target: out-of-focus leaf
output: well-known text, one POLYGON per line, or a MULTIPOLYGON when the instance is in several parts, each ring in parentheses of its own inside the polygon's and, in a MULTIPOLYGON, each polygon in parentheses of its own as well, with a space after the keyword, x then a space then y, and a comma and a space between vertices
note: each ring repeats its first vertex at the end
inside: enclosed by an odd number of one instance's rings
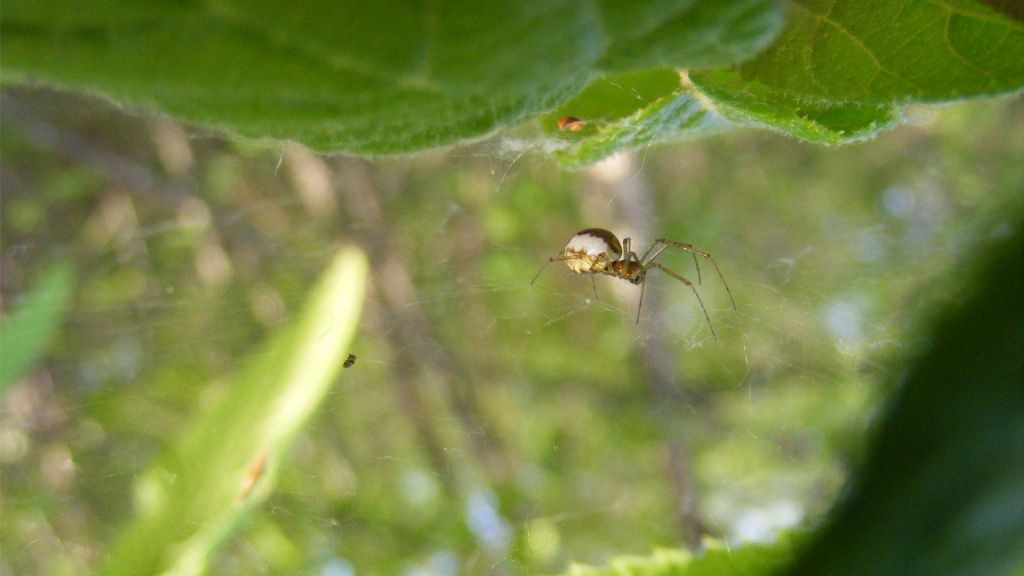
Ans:
POLYGON ((595 80, 587 89, 542 119, 542 126, 551 136, 563 140, 564 146, 555 154, 564 166, 571 169, 581 168, 620 150, 635 148, 663 141, 674 141, 697 136, 727 127, 728 123, 705 107, 690 89, 683 86, 676 71, 667 69, 654 69, 605 77, 595 80), (558 128, 558 119, 568 116, 578 118, 584 127, 578 131, 564 130, 558 128))
POLYGON ((33 369, 48 351, 67 312, 74 284, 74 270, 69 263, 52 264, 41 276, 36 284, 17 304, 14 310, 0 325, 0 394, 12 383, 33 369))
POLYGON ((1024 222, 1020 225, 1016 238, 1005 244, 987 264, 976 290, 935 332, 932 347, 916 362, 881 428, 865 468, 817 542, 810 547, 790 575, 794 576, 871 574, 989 576, 1013 573, 1024 565, 1024 296, 1024 222))
POLYGON ((612 2, 596 5, 560 0, 540 2, 496 2, 382 3, 363 0, 307 2, 286 6, 267 0, 226 0, 210 3, 155 3, 115 0, 84 3, 72 10, 58 0, 11 0, 1 5, 0 30, 4 39, 0 80, 19 83, 41 82, 53 86, 94 91, 128 104, 157 108, 185 120, 221 128, 245 137, 298 140, 318 150, 373 154, 405 152, 476 137, 546 112, 581 90, 602 65, 613 69, 666 65, 684 67, 732 64, 753 55, 781 29, 780 11, 775 0, 714 1, 674 0, 647 7, 624 7, 612 2))
POLYGON ((784 537, 772 544, 759 544, 751 543, 729 549, 725 544, 715 541, 706 541, 703 549, 698 556, 682 550, 659 550, 650 556, 623 556, 612 559, 607 567, 602 568, 573 564, 564 576, 752 576, 772 574, 789 563, 793 557, 796 539, 789 537, 784 537))
POLYGON ((346 355, 361 309, 367 266, 361 251, 346 248, 338 255, 312 293, 303 313, 256 352, 235 378, 220 405, 197 419, 178 444, 141 476, 136 489, 137 518, 125 530, 114 547, 104 573, 114 575, 160 574, 191 575, 203 573, 211 553, 231 532, 241 518, 268 495, 288 445, 328 391, 346 355))
POLYGON ((883 131, 899 124, 903 117, 900 107, 894 105, 851 102, 839 102, 835 103, 786 97, 755 81, 744 82, 736 70, 693 72, 689 78, 719 114, 736 123, 755 125, 784 133, 801 139, 824 144, 839 144, 868 139, 883 131))
POLYGON ((772 46, 739 68, 744 79, 758 82, 791 98, 817 99, 833 103, 851 101, 886 104, 896 101, 939 101, 1019 90, 1024 84, 1024 23, 978 0, 867 0, 847 1, 825 0, 798 0, 792 3, 786 28, 772 46))

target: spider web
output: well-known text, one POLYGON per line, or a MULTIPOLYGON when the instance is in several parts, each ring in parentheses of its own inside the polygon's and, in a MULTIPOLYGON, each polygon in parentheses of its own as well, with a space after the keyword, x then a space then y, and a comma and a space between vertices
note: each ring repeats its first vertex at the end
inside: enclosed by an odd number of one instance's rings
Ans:
MULTIPOLYGON (((884 162, 844 196, 826 194, 838 167, 870 165, 903 144, 880 141, 878 153, 852 148, 842 158, 823 152, 801 172, 792 158, 810 154, 798 144, 750 135, 630 154, 577 175, 564 174, 510 138, 418 158, 370 162, 317 157, 300 149, 239 151, 161 120, 120 118, 149 139, 150 158, 88 140, 101 158, 50 145, 61 171, 86 180, 81 197, 65 198, 48 218, 57 224, 32 238, 4 226, 5 292, 38 262, 87 247, 80 295, 68 323, 66 348, 39 377, 14 389, 4 403, 4 457, 17 472, 4 491, 7 502, 30 512, 34 485, 54 495, 67 511, 50 517, 24 513, 20 555, 72 557, 68 542, 78 542, 95 557, 132 510, 124 497, 135 477, 194 412, 224 392, 224 382, 257 343, 301 306, 307 288, 343 240, 364 244, 375 262, 369 297, 353 352, 358 356, 296 446, 272 498, 218 557, 213 572, 274 572, 297 562, 322 575, 396 570, 409 574, 503 573, 561 570, 569 561, 602 562, 612 555, 682 545, 695 535, 711 533, 732 542, 771 539, 782 528, 815 522, 837 495, 860 453, 870 416, 899 372, 895 360, 917 346, 912 326, 922 311, 957 288, 949 269, 958 257, 1009 226, 991 205, 967 217, 964 196, 946 187, 934 155, 884 162), (703 261, 700 293, 718 338, 714 340, 694 294, 682 283, 652 270, 637 324, 638 287, 606 276, 591 281, 554 262, 531 287, 532 276, 578 229, 605 227, 645 248, 657 236, 687 242, 714 254, 738 303, 735 312, 715 271, 703 261), (147 166, 155 184, 132 190, 114 173, 118 161, 147 166), (61 218, 74 208, 89 216, 61 231, 61 218), (283 545, 303 560, 274 555, 283 545), (412 289, 396 296, 387 291, 407 283, 412 289), (84 165, 101 177, 80 176, 84 165)), ((4 212, 22 210, 28 192, 58 185, 31 174, 4 194, 4 212)), ((691 256, 669 249, 658 261, 695 281, 691 256)), ((80 127, 43 109, 38 120, 80 136, 80 127)), ((29 135, 40 127, 20 119, 19 129, 29 135)), ((94 567, 95 560, 76 558, 79 567, 94 567)))

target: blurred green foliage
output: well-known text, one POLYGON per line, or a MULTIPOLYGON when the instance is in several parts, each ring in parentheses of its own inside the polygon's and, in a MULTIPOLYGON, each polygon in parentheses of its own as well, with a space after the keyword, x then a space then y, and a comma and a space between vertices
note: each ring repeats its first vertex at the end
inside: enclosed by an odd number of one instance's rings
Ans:
MULTIPOLYGON (((15 302, 54 259, 71 258, 80 272, 70 316, 43 368, 7 390, 0 423, 0 459, 3 469, 0 572, 14 574, 77 574, 100 569, 118 534, 134 517, 132 494, 138 476, 226 396, 262 343, 293 319, 341 244, 360 243, 371 258, 370 292, 352 351, 359 357, 300 436, 264 505, 245 517, 213 562, 211 573, 561 573, 571 561, 600 564, 615 556, 675 546, 708 532, 731 542, 771 538, 781 527, 818 522, 861 457, 870 416, 929 338, 921 322, 959 297, 978 254, 1015 230, 1023 207, 1024 105, 1013 99, 951 106, 932 116, 909 110, 913 123, 865 144, 820 149, 775 135, 739 132, 649 151, 576 174, 561 173, 547 160, 519 155, 510 137, 426 156, 369 162, 316 156, 301 148, 230 144, 157 117, 134 118, 96 101, 25 90, 3 93, 2 225, 3 305, 15 302), (637 288, 600 277, 595 301, 588 281, 553 265, 532 288, 528 280, 579 228, 605 226, 645 247, 656 236, 686 241, 714 253, 737 299, 737 313, 711 273, 699 287, 720 339, 714 343, 691 292, 669 277, 651 277, 639 325, 635 325, 637 288)), ((692 260, 666 253, 664 263, 693 278, 692 260)))
POLYGON ((710 540, 703 543, 702 553, 698 555, 679 550, 658 550, 649 556, 622 556, 613 559, 605 569, 575 564, 570 567, 564 576, 742 576, 760 574, 774 574, 787 566, 795 553, 797 539, 788 535, 771 544, 749 544, 733 549, 721 542, 710 540))
POLYGON ((69 298, 73 288, 73 270, 68 263, 55 263, 45 270, 38 282, 18 303, 16 309, 0 323, 0 395, 14 381, 23 377, 34 368, 49 349, 69 306, 69 298))
POLYGON ((894 396, 864 466, 814 542, 796 551, 788 535, 768 546, 744 545, 734 554, 728 547, 706 543, 697 559, 685 551, 658 551, 649 557, 617 557, 604 569, 572 567, 566 574, 709 575, 726 573, 749 576, 767 574, 819 575, 902 574, 940 574, 975 575, 1014 574, 1024 568, 1024 478, 1024 300, 1024 228, 1018 227, 1014 237, 996 247, 993 254, 970 266, 981 271, 963 303, 938 324, 928 350, 916 362, 894 396))
POLYGON ((205 573, 212 553, 242 519, 272 491, 278 471, 291 443, 323 400, 349 354, 347 350, 358 321, 366 277, 366 262, 359 251, 349 248, 340 252, 321 278, 298 317, 288 326, 281 326, 240 371, 214 409, 198 417, 159 462, 147 469, 134 487, 137 519, 123 531, 103 571, 108 574, 164 574, 182 576, 205 573))
POLYGON ((809 576, 818 574, 853 575, 869 573, 921 575, 945 573, 969 576, 1012 574, 1024 565, 1024 388, 1024 230, 1019 223, 1012 234, 969 267, 977 272, 975 284, 965 291, 964 302, 955 306, 936 323, 929 349, 913 362, 873 442, 868 462, 815 544, 809 548, 791 574, 809 576))

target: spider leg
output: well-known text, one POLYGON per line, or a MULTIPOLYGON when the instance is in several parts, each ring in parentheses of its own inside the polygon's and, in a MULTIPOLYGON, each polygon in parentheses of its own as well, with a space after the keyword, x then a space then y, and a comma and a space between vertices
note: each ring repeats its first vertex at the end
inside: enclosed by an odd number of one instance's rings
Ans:
POLYGON ((551 262, 559 261, 563 261, 569 259, 566 255, 560 255, 558 256, 554 256, 549 258, 548 262, 546 262, 536 274, 531 281, 529 285, 533 285, 536 280, 551 262))
POLYGON ((659 242, 655 241, 649 247, 645 252, 642 258, 640 259, 641 263, 648 262, 654 258, 650 258, 651 253, 659 246, 659 242))
POLYGON ((736 304, 730 289, 716 262, 710 253, 704 251, 696 248, 689 244, 665 239, 657 239, 655 242, 664 246, 659 249, 646 261, 649 266, 661 253, 669 247, 675 247, 690 253, 694 255, 696 262, 696 256, 701 256, 711 262, 715 268, 729 296, 733 309, 736 310, 736 304))
POLYGON ((595 300, 599 300, 596 289, 596 284, 595 275, 592 271, 591 273, 592 285, 594 293, 595 300))
MULTIPOLYGON (((641 264, 646 264, 653 261, 672 245, 663 240, 656 240, 647 251, 641 260, 641 264), (657 251, 654 250, 658 247, 657 251)), ((698 285, 702 285, 702 277, 696 252, 691 252, 693 257, 698 277, 698 285)))
POLYGON ((652 262, 671 246, 667 244, 662 240, 656 240, 647 251, 641 261, 641 263, 645 265, 652 262))
POLYGON ((638 325, 639 324, 640 314, 641 313, 644 296, 645 291, 646 281, 641 281, 641 293, 639 302, 638 307, 636 319, 635 323, 638 325))
POLYGON ((654 263, 652 262, 645 268, 648 269, 656 268, 682 282, 691 288, 701 307, 710 330, 714 339, 717 341, 717 336, 712 325, 706 308, 696 288, 691 281, 658 263, 654 263))

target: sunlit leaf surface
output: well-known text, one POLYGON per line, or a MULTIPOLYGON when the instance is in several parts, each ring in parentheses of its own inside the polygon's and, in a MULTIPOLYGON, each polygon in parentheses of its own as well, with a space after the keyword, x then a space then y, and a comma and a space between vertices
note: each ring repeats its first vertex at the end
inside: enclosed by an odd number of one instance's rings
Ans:
POLYGON ((680 82, 679 72, 667 69, 656 69, 603 77, 596 80, 582 92, 542 119, 542 124, 551 137, 558 139, 562 146, 555 154, 564 166, 571 169, 578 169, 602 159, 617 151, 637 148, 657 143, 695 137, 728 127, 728 123, 700 102, 693 91, 686 89, 680 82), (559 118, 576 117, 581 125, 579 131, 558 127, 559 118))
POLYGON ((903 117, 899 105, 850 102, 825 102, 786 97, 755 81, 743 81, 736 71, 724 71, 696 72, 688 76, 711 109, 735 123, 760 126, 808 141, 826 144, 841 144, 867 139, 899 124, 903 117))

